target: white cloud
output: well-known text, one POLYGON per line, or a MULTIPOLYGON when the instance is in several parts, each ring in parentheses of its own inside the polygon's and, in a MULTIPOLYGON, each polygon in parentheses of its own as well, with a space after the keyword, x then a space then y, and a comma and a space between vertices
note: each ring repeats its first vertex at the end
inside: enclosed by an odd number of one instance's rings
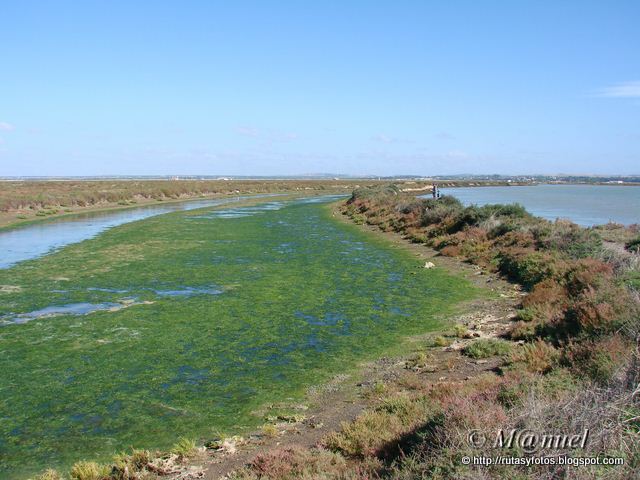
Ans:
POLYGON ((260 136, 260 132, 255 128, 248 126, 239 126, 236 128, 236 132, 241 135, 255 138, 259 136, 260 136))
POLYGON ((442 140, 454 140, 455 138, 453 135, 448 132, 442 131, 443 132, 439 132, 433 136, 436 138, 442 140))
POLYGON ((382 133, 378 133, 371 137, 371 141, 387 144, 410 144, 414 143, 414 140, 407 138, 400 137, 396 137, 386 134, 382 133))
POLYGON ((14 130, 14 126, 11 124, 7 122, 0 122, 0 131, 10 131, 14 130))
POLYGON ((640 98, 640 81, 630 81, 628 82, 624 82, 600 89, 597 93, 597 96, 603 97, 616 98, 640 98))
POLYGON ((285 132, 281 134, 282 136, 282 140, 285 141, 294 140, 298 138, 298 134, 289 132, 285 132))
POLYGON ((470 158, 469 154, 463 151, 457 150, 453 150, 448 152, 444 155, 445 158, 454 159, 466 159, 470 158))
POLYGON ((397 139, 393 137, 389 136, 385 134, 377 134, 372 137, 373 142, 374 141, 375 141, 383 143, 393 143, 397 142, 397 139))
POLYGON ((239 126, 234 129, 240 135, 256 139, 264 143, 272 144, 278 142, 289 142, 297 139, 298 137, 297 133, 266 129, 260 129, 250 126, 239 126))

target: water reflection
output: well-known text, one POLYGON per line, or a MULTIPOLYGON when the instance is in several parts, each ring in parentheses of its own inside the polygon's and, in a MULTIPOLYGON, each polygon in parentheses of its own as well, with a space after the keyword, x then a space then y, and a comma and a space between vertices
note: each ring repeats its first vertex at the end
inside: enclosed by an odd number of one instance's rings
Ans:
POLYGON ((23 226, 0 232, 0 269, 8 268, 19 262, 39 257, 64 246, 91 238, 110 228, 161 214, 177 211, 184 211, 213 206, 217 206, 237 202, 243 199, 277 196, 282 194, 265 194, 249 196, 236 196, 228 198, 197 200, 168 204, 144 206, 120 211, 85 213, 23 226))

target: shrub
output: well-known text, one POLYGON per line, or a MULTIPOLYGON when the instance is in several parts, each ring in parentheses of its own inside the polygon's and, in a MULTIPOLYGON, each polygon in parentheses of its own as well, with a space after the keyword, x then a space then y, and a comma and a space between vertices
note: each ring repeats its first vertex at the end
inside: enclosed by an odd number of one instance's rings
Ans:
POLYGON ((537 283, 545 279, 560 276, 564 269, 564 264, 553 255, 545 252, 533 251, 521 248, 508 248, 502 250, 498 256, 498 266, 500 271, 504 274, 528 288, 532 287, 537 283))
POLYGON ((600 334, 610 332, 617 329, 637 315, 637 306, 626 289, 612 284, 606 284, 597 289, 593 287, 589 287, 576 296, 567 313, 566 318, 568 327, 574 332, 581 330, 590 334, 600 334))
POLYGON ((521 249, 529 249, 533 247, 535 242, 532 233, 527 231, 513 230, 502 232, 502 225, 507 225, 502 223, 500 227, 496 227, 488 232, 488 237, 495 240, 494 243, 497 248, 510 247, 517 247, 521 249))
POLYGON ((444 206, 451 207, 457 209, 462 209, 463 207, 462 203, 458 199, 453 196, 448 195, 444 195, 438 199, 429 198, 423 200, 423 208, 430 209, 439 206, 444 206))
POLYGON ((469 261, 475 264, 482 265, 488 265, 494 255, 491 249, 491 243, 487 239, 486 232, 480 228, 476 227, 472 227, 455 235, 460 235, 461 239, 460 243, 461 247, 460 253, 469 261))
POLYGON ((419 229, 409 227, 405 233, 407 239, 414 243, 427 243, 427 237, 424 231, 419 229))
POLYGON ((511 204, 494 204, 486 205, 482 208, 489 211, 493 216, 500 217, 518 218, 519 219, 526 218, 530 217, 530 215, 523 206, 517 203, 511 204))
POLYGON ((630 289, 637 291, 640 291, 640 270, 631 270, 626 272, 625 272, 619 277, 619 281, 620 281, 622 285, 626 285, 630 289))
POLYGON ((470 227, 454 234, 442 235, 434 239, 432 245, 444 255, 452 257, 463 256, 468 260, 475 264, 487 265, 493 257, 491 247, 491 243, 487 240, 486 231, 477 227, 470 227))
POLYGON ((450 219, 456 215, 459 210, 458 208, 442 204, 443 205, 437 205, 431 208, 427 208, 422 214, 421 219, 421 225, 424 226, 440 224, 445 222, 445 220, 450 219))
POLYGON ((640 253, 640 236, 639 236, 625 244, 625 248, 629 251, 635 253, 640 253))
POLYGON ((576 373, 580 375, 586 375, 593 380, 601 384, 605 384, 611 381, 617 371, 621 366, 625 365, 629 358, 632 350, 630 342, 618 334, 598 340, 591 340, 578 343, 571 343, 565 354, 565 360, 571 369, 576 373))
POLYGON ((487 358, 493 356, 500 356, 508 354, 510 352, 511 346, 509 342, 499 339, 480 339, 475 341, 466 347, 463 352, 466 355, 472 358, 479 359, 487 358))
POLYGON ((391 223, 395 231, 401 231, 405 227, 409 225, 417 226, 420 224, 423 207, 423 201, 411 201, 413 202, 401 203, 394 209, 403 216, 399 218, 394 216, 391 220, 391 223))
POLYGON ((493 219, 508 219, 512 220, 529 216, 529 215, 523 207, 517 204, 508 205, 492 204, 481 206, 474 205, 464 208, 456 218, 456 222, 449 228, 451 232, 461 230, 469 226, 476 227, 493 219))
POLYGON ((544 324, 562 320, 569 303, 567 290, 554 279, 549 278, 536 284, 531 291, 523 300, 522 305, 524 308, 518 312, 518 316, 521 320, 544 324))
POLYGON ((445 256, 452 257, 456 257, 461 256, 462 252, 462 250, 460 246, 454 245, 450 245, 443 248, 442 249, 440 253, 445 256))
POLYGON ((369 200, 373 198, 379 199, 383 199, 386 197, 393 197, 399 195, 400 189, 395 184, 389 184, 385 185, 377 185, 358 188, 353 191, 352 196, 348 201, 348 203, 352 203, 358 200, 369 200))
POLYGON ((528 372, 535 373, 546 373, 552 370, 558 359, 559 355, 557 350, 549 344, 541 340, 535 342, 526 344, 512 352, 511 356, 511 360, 516 363, 522 363, 528 372))
POLYGON ((488 219, 490 215, 484 208, 473 205, 465 208, 456 215, 455 220, 448 228, 449 233, 454 233, 463 229, 466 227, 473 227, 477 226, 482 222, 488 219))
POLYGON ((517 310, 516 314, 516 318, 521 321, 529 323, 537 320, 538 316, 535 308, 525 307, 517 310))
POLYGON ((404 396, 394 396, 384 400, 382 404, 376 407, 375 411, 397 416, 403 425, 407 426, 415 424, 418 421, 423 419, 426 411, 424 400, 414 400, 404 396))
POLYGON ((611 282, 613 274, 613 270, 611 266, 601 261, 593 259, 581 259, 571 264, 565 274, 565 281, 570 294, 577 295, 586 290, 600 287, 611 282))
POLYGON ((532 340, 537 334, 537 330, 538 324, 528 321, 519 321, 514 324, 509 332, 509 337, 513 340, 532 340))
POLYGON ((574 223, 564 220, 557 220, 556 222, 548 224, 548 228, 538 229, 537 241, 540 248, 547 250, 553 250, 562 252, 566 254, 571 258, 575 259, 586 258, 595 255, 602 250, 602 240, 600 235, 595 230, 582 228, 574 223))
POLYGON ((324 441, 324 445, 331 451, 340 452, 348 456, 361 457, 373 454, 386 443, 392 440, 402 431, 403 427, 399 417, 378 411, 366 411, 351 423, 343 422, 341 431, 329 434, 324 441))

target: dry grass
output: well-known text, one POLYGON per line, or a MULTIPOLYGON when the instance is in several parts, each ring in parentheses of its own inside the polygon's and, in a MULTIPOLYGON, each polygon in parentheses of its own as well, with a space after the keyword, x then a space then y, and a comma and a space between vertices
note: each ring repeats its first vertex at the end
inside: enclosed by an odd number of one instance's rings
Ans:
POLYGON ((59 472, 53 469, 47 469, 46 471, 41 474, 36 476, 33 480, 63 480, 63 478, 59 472))
POLYGON ((71 480, 105 480, 110 476, 111 468, 107 465, 99 464, 95 462, 85 461, 75 463, 70 472, 71 480))
POLYGON ((197 448, 195 440, 184 437, 180 437, 177 443, 172 447, 171 452, 176 455, 180 458, 189 458, 194 457, 197 453, 197 448))

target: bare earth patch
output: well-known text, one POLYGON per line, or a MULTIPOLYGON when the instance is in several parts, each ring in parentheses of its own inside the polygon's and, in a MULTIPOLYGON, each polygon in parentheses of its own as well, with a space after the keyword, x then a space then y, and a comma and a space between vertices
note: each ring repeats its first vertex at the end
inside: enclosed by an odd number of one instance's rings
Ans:
POLYGON ((22 287, 21 286, 13 285, 0 285, 0 294, 4 294, 17 293, 22 291, 22 287))

